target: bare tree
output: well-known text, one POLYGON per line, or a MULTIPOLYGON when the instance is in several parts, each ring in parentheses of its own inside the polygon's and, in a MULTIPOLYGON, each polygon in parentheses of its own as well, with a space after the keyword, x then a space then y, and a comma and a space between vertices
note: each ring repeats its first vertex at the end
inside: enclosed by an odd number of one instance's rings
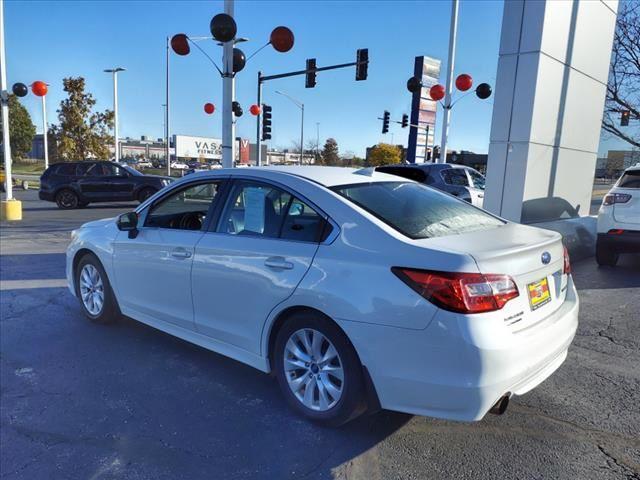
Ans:
POLYGON ((620 123, 621 116, 623 111, 630 111, 630 119, 640 119, 640 3, 629 1, 621 1, 615 34, 607 91, 605 109, 602 126, 604 130, 636 147, 640 147, 640 134, 637 129, 621 128, 620 123))

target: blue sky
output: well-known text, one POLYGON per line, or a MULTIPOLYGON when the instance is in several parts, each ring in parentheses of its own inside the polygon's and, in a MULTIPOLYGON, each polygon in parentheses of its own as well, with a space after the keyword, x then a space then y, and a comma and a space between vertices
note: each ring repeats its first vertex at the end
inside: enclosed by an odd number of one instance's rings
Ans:
MULTIPOLYGON (((237 1, 235 14, 239 35, 251 39, 240 47, 248 55, 265 43, 274 27, 284 24, 293 30, 296 40, 293 50, 283 55, 268 47, 253 58, 236 78, 237 99, 246 111, 237 124, 237 135, 255 140, 255 118, 248 113, 248 107, 255 102, 257 71, 270 74, 305 68, 305 59, 315 57, 319 66, 354 61, 357 48, 369 47, 369 80, 355 83, 353 68, 319 73, 315 89, 304 89, 304 76, 268 82, 264 89, 264 102, 273 105, 273 147, 289 147, 299 138, 300 112, 289 100, 274 93, 278 89, 305 102, 305 139, 315 137, 318 122, 321 144, 328 137, 335 137, 342 153, 350 151, 363 157, 365 148, 380 141, 392 142, 392 134, 382 135, 379 117, 386 108, 395 120, 410 110, 410 96, 404 85, 412 73, 415 55, 429 55, 443 60, 442 83, 446 63, 450 8, 449 2, 367 1, 237 1)), ((99 109, 112 108, 112 80, 102 69, 118 66, 128 69, 119 78, 120 135, 163 137, 163 115, 166 36, 182 32, 193 36, 209 34, 209 20, 223 9, 223 1, 100 1, 46 2, 7 0, 5 4, 6 45, 9 83, 42 80, 50 84, 48 97, 49 121, 56 121, 55 110, 63 97, 62 78, 66 76, 85 76, 88 89, 97 98, 99 109)), ((210 117, 202 111, 206 101, 221 107, 221 78, 202 54, 194 49, 188 57, 171 56, 172 133, 221 137, 220 109, 210 117)), ((455 73, 471 73, 476 83, 487 82, 494 86, 503 6, 501 1, 465 1, 461 1, 455 73)), ((493 100, 481 101, 470 95, 454 107, 451 123, 449 148, 487 152, 493 100)), ((41 132, 41 115, 38 99, 31 95, 22 100, 41 132)), ((393 142, 406 144, 408 129, 392 126, 393 142)), ((221 58, 221 49, 211 41, 200 44, 215 59, 221 58)))

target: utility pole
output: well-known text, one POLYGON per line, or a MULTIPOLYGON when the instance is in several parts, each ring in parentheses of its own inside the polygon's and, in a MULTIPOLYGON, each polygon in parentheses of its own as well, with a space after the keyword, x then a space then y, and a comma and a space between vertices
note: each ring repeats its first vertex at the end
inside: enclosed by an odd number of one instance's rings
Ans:
MULTIPOLYGON (((235 84, 233 70, 233 56, 234 40, 223 43, 223 108, 222 129, 223 133, 222 137, 222 159, 224 168, 232 168, 234 163, 235 155, 235 124, 233 118, 232 104, 235 99, 235 84)), ((234 16, 234 0, 224 0, 224 13, 232 17, 234 16)))
POLYGON ((9 125, 9 114, 6 69, 5 43, 4 30, 4 0, 0 0, 0 96, 3 131, 3 144, 4 160, 6 179, 6 201, 13 201, 11 168, 12 166, 9 125))
POLYGON ((448 136, 451 102, 451 95, 453 87, 453 78, 455 59, 455 53, 457 30, 458 4, 460 0, 452 0, 451 19, 448 56, 446 88, 443 112, 442 135, 441 140, 440 157, 437 163, 446 163, 447 138, 448 136))

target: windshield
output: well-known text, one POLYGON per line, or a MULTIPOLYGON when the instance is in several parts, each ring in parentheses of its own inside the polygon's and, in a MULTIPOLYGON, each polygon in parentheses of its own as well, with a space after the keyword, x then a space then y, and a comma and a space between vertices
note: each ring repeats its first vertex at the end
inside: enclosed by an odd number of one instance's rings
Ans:
POLYGON ((420 184, 412 182, 376 182, 365 184, 358 184, 332 187, 333 190, 374 215, 401 233, 413 239, 418 239, 457 234, 493 228, 504 225, 503 221, 465 202, 420 184))
POLYGON ((485 188, 485 177, 481 174, 475 170, 471 169, 467 169, 468 174, 470 175, 473 186, 478 189, 484 190, 485 188))
POLYGON ((119 167, 125 170, 129 173, 136 176, 143 176, 143 174, 135 169, 127 165, 122 165, 119 167))

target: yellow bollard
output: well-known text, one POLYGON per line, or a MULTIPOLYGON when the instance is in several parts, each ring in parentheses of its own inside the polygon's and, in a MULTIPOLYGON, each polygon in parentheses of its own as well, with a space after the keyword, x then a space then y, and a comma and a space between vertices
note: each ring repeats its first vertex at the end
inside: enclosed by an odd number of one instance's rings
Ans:
POLYGON ((0 202, 0 219, 10 221, 17 221, 22 220, 22 205, 21 201, 14 199, 3 201, 0 202))

